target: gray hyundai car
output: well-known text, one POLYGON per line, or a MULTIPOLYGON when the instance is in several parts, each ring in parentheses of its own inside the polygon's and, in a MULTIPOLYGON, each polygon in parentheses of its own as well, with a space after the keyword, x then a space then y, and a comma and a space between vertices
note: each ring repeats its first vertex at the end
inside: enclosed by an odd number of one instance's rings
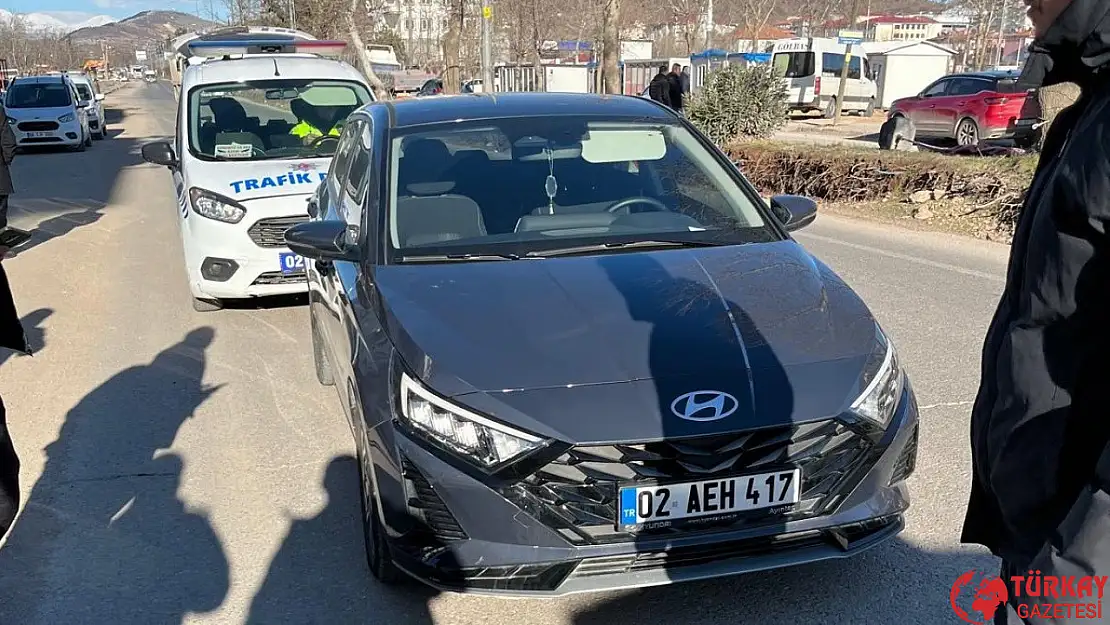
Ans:
POLYGON ((571 94, 497 93, 374 103, 355 111, 344 127, 330 171, 309 204, 309 219, 285 231, 289 248, 307 259, 313 356, 319 381, 335 386, 358 448, 367 559, 374 576, 387 584, 410 576, 441 589, 473 592, 552 595, 695 580, 852 556, 901 532, 917 450, 918 408, 894 346, 856 293, 790 236, 817 216, 813 201, 789 195, 764 201, 728 158, 684 119, 657 103, 634 97, 571 94))

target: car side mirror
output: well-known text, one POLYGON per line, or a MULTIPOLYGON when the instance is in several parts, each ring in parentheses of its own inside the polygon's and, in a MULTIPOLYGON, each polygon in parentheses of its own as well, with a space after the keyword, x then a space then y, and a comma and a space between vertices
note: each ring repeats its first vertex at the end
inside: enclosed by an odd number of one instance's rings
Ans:
POLYGON ((816 219, 818 206, 815 201, 808 197, 793 195, 776 195, 771 198, 770 205, 772 210, 788 231, 795 231, 809 225, 816 219))
POLYGON ((95 100, 98 101, 103 101, 105 98, 105 94, 101 93, 97 93, 95 96, 95 100))
POLYGON ((168 142, 162 141, 145 144, 141 147, 141 152, 144 160, 153 164, 164 166, 172 169, 178 167, 178 162, 172 148, 168 142))
POLYGON ((354 231, 345 221, 335 220, 305 222, 289 228, 285 233, 285 240, 291 251, 301 256, 318 261, 338 261, 359 262, 361 258, 357 242, 353 240, 354 231))

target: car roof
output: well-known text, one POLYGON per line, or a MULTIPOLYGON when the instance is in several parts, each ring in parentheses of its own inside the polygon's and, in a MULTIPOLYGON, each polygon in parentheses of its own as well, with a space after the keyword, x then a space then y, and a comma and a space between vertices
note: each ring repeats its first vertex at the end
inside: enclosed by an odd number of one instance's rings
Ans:
POLYGON ((200 85, 281 78, 327 80, 348 80, 366 84, 365 78, 352 66, 343 62, 311 54, 269 54, 267 55, 252 55, 238 58, 209 60, 188 66, 182 78, 182 88, 186 90, 200 85))
POLYGON ((1019 74, 1009 70, 985 70, 983 71, 958 73, 947 76, 947 78, 961 77, 976 78, 980 78, 992 80, 1003 78, 1012 78, 1017 79, 1019 74))
POLYGON ((43 84, 57 82, 65 82, 68 76, 60 74, 54 75, 27 76, 16 78, 13 82, 20 84, 32 83, 35 84, 43 84))
POLYGON ((500 93, 463 94, 424 98, 416 98, 369 104, 363 109, 392 107, 392 126, 397 128, 446 122, 462 119, 482 119, 562 115, 580 115, 604 117, 626 117, 649 121, 671 122, 678 118, 674 112, 648 99, 633 96, 598 94, 525 92, 504 92, 500 93))

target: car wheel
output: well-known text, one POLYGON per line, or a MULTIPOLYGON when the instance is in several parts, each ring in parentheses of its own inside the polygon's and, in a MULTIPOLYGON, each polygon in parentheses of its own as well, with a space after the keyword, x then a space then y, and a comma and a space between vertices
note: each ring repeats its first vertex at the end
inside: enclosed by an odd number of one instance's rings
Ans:
POLYGON ((330 386, 334 385, 334 378, 330 363, 326 355, 325 348, 315 316, 310 312, 310 322, 313 354, 316 376, 320 384, 326 386, 330 386))
POLYGON ((212 312, 220 310, 223 308, 223 304, 217 299, 197 298, 193 297, 192 301, 193 309, 198 312, 212 312))
POLYGON ((831 98, 827 103, 825 108, 822 114, 823 118, 827 119, 831 119, 835 118, 837 112, 838 106, 836 98, 831 98))
POLYGON ((84 152, 87 147, 87 143, 83 137, 82 140, 77 144, 71 147, 71 150, 77 152, 84 152))
POLYGON ((979 133, 978 128, 974 120, 966 118, 959 122, 956 128, 955 137, 957 144, 962 146, 971 145, 975 145, 979 143, 979 133))
POLYGON ((365 549, 368 566, 373 576, 383 584, 392 585, 400 583, 404 579, 402 573, 394 563, 386 537, 377 513, 376 501, 373 493, 373 489, 363 465, 362 453, 360 448, 359 455, 359 468, 362 515, 365 549))
POLYGON ((105 132, 103 129, 99 129, 97 133, 93 136, 94 139, 99 140, 103 140, 105 137, 105 132))
POLYGON ((85 137, 84 145, 87 147, 91 147, 93 145, 93 141, 92 134, 88 132, 85 137))

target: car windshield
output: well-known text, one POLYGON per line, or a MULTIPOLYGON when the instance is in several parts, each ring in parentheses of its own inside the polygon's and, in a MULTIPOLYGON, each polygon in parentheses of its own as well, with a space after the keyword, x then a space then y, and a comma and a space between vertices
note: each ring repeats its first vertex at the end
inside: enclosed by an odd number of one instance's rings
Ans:
POLYGON ((572 116, 514 118, 450 124, 395 135, 391 141, 390 233, 393 247, 406 260, 428 255, 536 255, 577 246, 615 248, 635 243, 655 242, 667 245, 715 245, 777 240, 780 235, 766 223, 757 197, 740 186, 723 163, 682 124, 670 122, 599 121, 572 116))
POLYGON ((92 100, 93 96, 91 88, 87 84, 79 83, 75 83, 75 87, 79 95, 82 100, 92 100))
POLYGON ((5 106, 12 109, 27 108, 47 108, 66 107, 72 104, 69 90, 63 82, 35 83, 24 83, 16 82, 9 90, 5 98, 5 106))
POLYGON ((351 112, 370 101, 370 94, 362 84, 347 81, 303 80, 288 79, 208 85, 190 91, 188 103, 190 151, 197 157, 207 160, 230 160, 243 161, 288 158, 328 157, 334 154, 339 133, 345 120, 351 112))

